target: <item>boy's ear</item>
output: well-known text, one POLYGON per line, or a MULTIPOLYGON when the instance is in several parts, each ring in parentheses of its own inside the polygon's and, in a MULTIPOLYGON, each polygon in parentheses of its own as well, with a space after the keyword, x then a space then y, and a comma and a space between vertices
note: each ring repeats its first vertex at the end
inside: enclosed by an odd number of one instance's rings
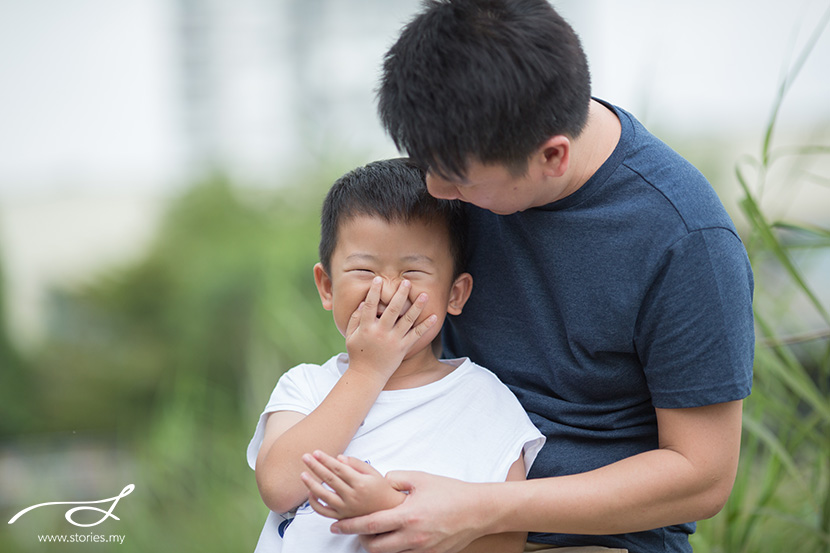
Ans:
POLYGON ((313 268, 314 278, 322 304, 325 309, 330 311, 332 308, 332 283, 331 279, 323 267, 321 263, 316 263, 313 268))
POLYGON ((472 290, 473 282, 472 276, 468 273, 463 273, 457 277, 453 283, 448 303, 447 312, 452 315, 457 315, 461 313, 463 308, 470 296, 472 290))

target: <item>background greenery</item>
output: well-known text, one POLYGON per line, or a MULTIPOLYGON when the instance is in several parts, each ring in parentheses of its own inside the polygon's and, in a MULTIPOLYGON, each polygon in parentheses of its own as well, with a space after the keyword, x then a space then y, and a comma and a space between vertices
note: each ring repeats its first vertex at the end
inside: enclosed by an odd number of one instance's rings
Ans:
MULTIPOLYGON (((128 482, 137 490, 116 509, 123 522, 91 529, 126 536, 124 545, 95 547, 101 551, 252 551, 266 514, 244 455, 256 419, 280 373, 301 361, 322 361, 342 348, 342 340, 319 302, 311 276, 318 237, 318 207, 325 191, 340 171, 307 176, 276 192, 240 189, 219 174, 195 185, 171 205, 152 247, 143 259, 101 275, 93 284, 81 288, 53 290, 47 336, 36 351, 24 356, 16 351, 0 321, 0 444, 14 473, 4 478, 18 487, 0 494, 0 513, 8 519, 22 506, 8 499, 25 490, 25 499, 102 498, 116 495, 128 482)), ((739 475, 729 505, 715 518, 701 523, 693 541, 696 552, 830 552, 830 314, 804 271, 830 254, 829 228, 783 218, 781 206, 766 199, 777 193, 830 185, 827 168, 828 146, 777 147, 775 136, 778 109, 810 48, 809 44, 786 77, 758 156, 739 160, 734 181, 739 190, 742 231, 756 274, 757 345, 754 390, 745 405, 743 450, 739 475)), ((43 551, 33 535, 67 532, 62 509, 30 515, 0 532, 0 551, 43 551)))
MULTIPOLYGON (((787 93, 828 23, 828 10, 783 79, 758 154, 738 160, 735 176, 741 192, 740 211, 746 222, 743 239, 752 262, 756 283, 754 308, 757 340, 753 391, 744 408, 741 463, 735 487, 726 508, 715 518, 701 523, 693 541, 697 552, 764 552, 769 551, 830 552, 830 313, 826 301, 806 275, 817 264, 827 267, 830 253, 830 228, 806 221, 787 219, 788 207, 796 196, 830 185, 830 145, 810 144, 780 146, 776 139, 778 116, 787 93)), ((824 268, 820 282, 827 286, 827 274, 824 268)))

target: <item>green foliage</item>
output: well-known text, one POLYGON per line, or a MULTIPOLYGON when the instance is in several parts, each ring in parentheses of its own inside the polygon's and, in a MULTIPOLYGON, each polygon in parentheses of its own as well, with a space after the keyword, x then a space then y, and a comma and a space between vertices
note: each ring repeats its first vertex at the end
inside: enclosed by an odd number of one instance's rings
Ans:
MULTIPOLYGON (((11 428, 23 443, 36 432, 53 441, 56 436, 78 433, 103 437, 129 470, 118 470, 118 477, 100 475, 118 490, 128 482, 137 484, 133 497, 123 502, 124 533, 129 537, 119 551, 145 551, 155 549, 214 551, 252 550, 267 511, 259 500, 252 472, 245 463, 245 450, 257 420, 278 377, 288 368, 300 362, 322 361, 343 348, 343 340, 321 304, 313 282, 312 267, 317 260, 319 205, 331 179, 271 192, 236 189, 219 176, 191 188, 173 204, 146 256, 135 264, 111 271, 83 289, 54 291, 47 340, 26 371, 33 383, 27 393, 18 382, 10 382, 9 396, 25 397, 25 411, 38 418, 23 428, 13 416, 11 428)), ((22 536, 14 551, 36 546, 31 537, 22 536)), ((3 370, 5 381, 18 374, 3 370)), ((6 355, 5 342, 0 342, 0 355, 6 355)))
POLYGON ((32 392, 34 385, 26 364, 9 339, 5 318, 5 301, 4 301, 2 272, 0 269, 0 440, 15 433, 25 431, 34 425, 34 415, 30 409, 26 398, 32 392))
POLYGON ((303 360, 320 359, 342 346, 342 340, 319 302, 310 269, 316 261, 318 207, 310 202, 291 202, 289 189, 278 195, 236 190, 226 181, 219 177, 194 187, 172 206, 147 257, 133 266, 112 271, 85 289, 53 292, 48 342, 35 362, 35 370, 48 385, 41 390, 48 416, 44 418, 45 430, 83 429, 145 431, 148 423, 147 410, 186 403, 205 409, 204 417, 217 412, 217 425, 231 413, 234 421, 247 417, 252 385, 272 385, 283 370, 303 360), (81 396, 96 396, 96 404, 78 408, 81 396))
POLYGON ((828 181, 805 169, 805 164, 830 160, 830 146, 773 147, 779 109, 792 82, 830 19, 830 8, 781 86, 759 157, 742 160, 736 170, 743 195, 740 206, 750 225, 745 240, 756 275, 755 315, 757 338, 754 391, 745 403, 742 457, 736 484, 727 506, 717 517, 699 524, 699 531, 693 538, 696 552, 730 553, 776 551, 830 552, 830 370, 830 313, 804 271, 805 251, 813 258, 830 255, 830 230, 813 224, 780 220, 763 201, 766 194, 784 187, 791 194, 828 181), (795 162, 785 179, 769 178, 785 161, 795 162), (804 328, 804 319, 817 321, 820 330, 804 328))

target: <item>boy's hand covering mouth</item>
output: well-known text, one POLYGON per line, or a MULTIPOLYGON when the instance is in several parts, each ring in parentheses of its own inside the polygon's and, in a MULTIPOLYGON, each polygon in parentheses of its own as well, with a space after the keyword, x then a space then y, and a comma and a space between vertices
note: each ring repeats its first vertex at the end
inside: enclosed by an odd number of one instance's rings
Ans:
POLYGON ((437 322, 437 316, 432 315, 420 323, 416 323, 428 300, 426 293, 420 294, 414 303, 408 300, 412 284, 406 280, 402 282, 387 304, 381 303, 382 278, 374 279, 365 299, 358 307, 349 319, 345 334, 347 351, 350 358, 350 367, 362 372, 370 373, 388 379, 400 365, 409 351, 426 331, 437 322))
MULTIPOLYGON (((407 299, 397 319, 398 320, 412 307, 412 302, 407 299)), ((377 312, 377 317, 380 318, 383 314, 387 308, 387 304, 379 302, 377 312)))

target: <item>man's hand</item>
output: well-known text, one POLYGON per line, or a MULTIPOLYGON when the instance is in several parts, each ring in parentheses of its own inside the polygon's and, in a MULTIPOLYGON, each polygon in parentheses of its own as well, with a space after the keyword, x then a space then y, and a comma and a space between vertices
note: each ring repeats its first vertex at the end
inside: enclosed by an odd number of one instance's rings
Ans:
POLYGON ((376 470, 368 464, 357 459, 341 455, 336 459, 320 451, 315 451, 313 455, 306 454, 302 457, 310 472, 303 472, 301 476, 303 482, 309 490, 309 502, 316 512, 329 518, 340 519, 356 517, 395 507, 404 501, 406 495, 396 489, 376 470))
POLYGON ((378 314, 383 279, 376 277, 373 281, 365 299, 358 307, 349 319, 345 335, 346 348, 349 355, 351 370, 381 372, 387 379, 399 366, 415 342, 431 327, 436 323, 437 317, 433 315, 416 325, 416 321, 421 314, 428 298, 425 293, 420 294, 412 304, 408 299, 412 283, 403 280, 382 313, 378 314))
POLYGON ((406 500, 395 508, 360 517, 341 520, 332 526, 332 532, 340 534, 361 534, 360 541, 364 548, 371 553, 396 553, 404 551, 418 553, 429 551, 437 553, 456 553, 486 532, 475 529, 485 526, 485 521, 472 519, 488 509, 480 503, 482 499, 476 493, 481 485, 471 484, 452 479, 419 472, 391 471, 386 478, 395 489, 408 492, 406 500))

